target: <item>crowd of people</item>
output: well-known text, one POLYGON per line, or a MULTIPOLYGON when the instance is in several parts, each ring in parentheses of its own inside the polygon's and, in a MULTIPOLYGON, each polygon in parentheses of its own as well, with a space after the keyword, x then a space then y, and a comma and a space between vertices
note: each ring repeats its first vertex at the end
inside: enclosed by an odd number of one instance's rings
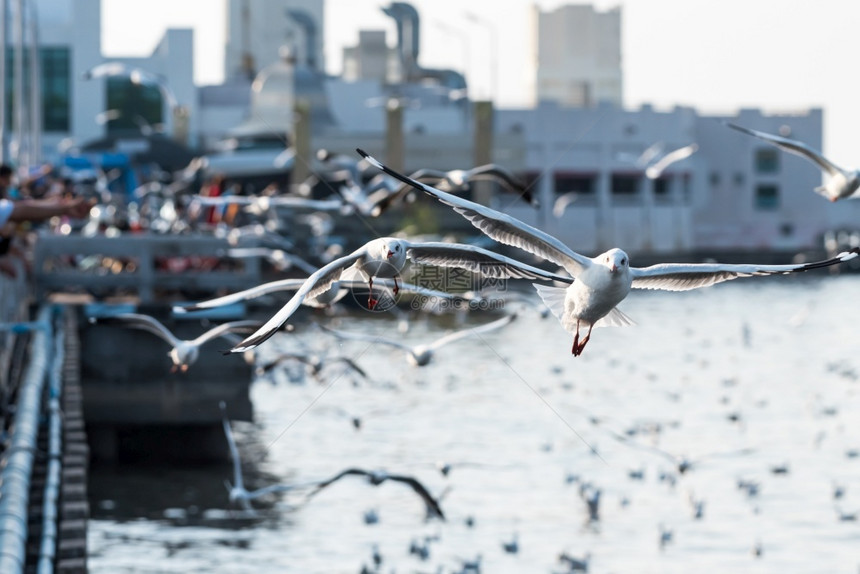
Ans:
POLYGON ((28 232, 33 226, 56 217, 72 219, 78 219, 87 216, 93 203, 81 197, 75 197, 70 180, 59 177, 51 165, 47 164, 31 175, 24 177, 19 176, 11 166, 3 163, 0 167, 0 274, 14 277, 22 266, 27 269, 28 237, 28 232))

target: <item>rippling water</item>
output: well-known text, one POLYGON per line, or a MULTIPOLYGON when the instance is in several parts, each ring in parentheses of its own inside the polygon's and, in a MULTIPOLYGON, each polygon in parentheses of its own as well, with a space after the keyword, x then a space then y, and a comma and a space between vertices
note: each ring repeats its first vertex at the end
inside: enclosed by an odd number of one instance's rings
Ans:
MULTIPOLYGON (((257 518, 244 518, 230 510, 224 485, 231 468, 94 470, 91 483, 90 568, 92 573, 143 572, 359 572, 377 547, 383 560, 380 572, 456 572, 480 555, 483 572, 564 572, 557 555, 590 556, 590 572, 689 572, 701 569, 737 572, 857 572, 860 561, 860 523, 846 519, 860 508, 860 402, 859 398, 860 276, 740 280, 688 293, 634 292, 621 308, 639 324, 633 328, 596 330, 582 357, 570 356, 571 339, 553 318, 542 319, 531 309, 522 309, 518 320, 506 328, 441 349, 428 367, 410 367, 402 352, 374 344, 336 341, 311 329, 300 329, 262 346, 263 360, 302 341, 351 356, 372 373, 374 383, 354 385, 351 377, 328 369, 325 382, 290 383, 287 367, 252 385, 256 423, 234 423, 250 486, 325 478, 351 466, 414 475, 442 498, 447 521, 426 521, 422 501, 405 486, 390 482, 373 488, 360 478, 344 478, 304 504, 301 494, 288 493, 263 501, 257 518), (600 490, 599 520, 591 520, 580 492, 600 490), (411 541, 434 536, 426 562, 407 552, 411 541), (690 458, 695 464, 683 474, 658 450, 690 458), (475 464, 454 467, 446 479, 435 467, 437 461, 475 464), (520 552, 511 555, 501 548, 516 535, 520 552), (704 502, 702 518, 695 518, 690 498, 704 502), (363 416, 363 429, 354 431, 348 415, 363 416), (759 485, 755 496, 737 486, 740 481, 759 485), (379 523, 365 525, 364 512, 377 512, 379 523), (842 499, 834 499, 834 485, 846 488, 842 499), (671 532, 671 540, 661 548, 660 532, 671 532)), ((425 342, 458 325, 480 324, 494 317, 477 314, 459 320, 451 316, 415 319, 404 341, 425 342)), ((339 319, 341 328, 398 336, 396 322, 389 317, 356 314, 339 319)))

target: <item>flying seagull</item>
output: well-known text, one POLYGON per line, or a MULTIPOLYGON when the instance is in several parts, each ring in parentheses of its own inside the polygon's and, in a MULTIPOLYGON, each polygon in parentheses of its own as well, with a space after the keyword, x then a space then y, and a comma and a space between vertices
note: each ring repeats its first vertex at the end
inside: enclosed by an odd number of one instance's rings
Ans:
POLYGON ((695 142, 686 146, 677 149, 663 156, 659 159, 651 163, 645 170, 646 177, 653 180, 659 178, 662 173, 666 169, 672 164, 687 158, 698 150, 698 146, 695 142))
POLYGON ((308 494, 308 498, 318 493, 319 491, 346 476, 364 476, 371 485, 377 486, 388 480, 404 483, 411 487, 422 499, 426 505, 427 515, 428 518, 438 518, 444 521, 445 517, 438 502, 418 480, 410 476, 398 475, 390 474, 381 470, 371 471, 355 468, 348 468, 329 479, 318 483, 317 488, 308 494))
POLYGON ((249 501, 272 493, 283 492, 316 485, 316 482, 304 484, 289 485, 283 484, 276 484, 250 491, 245 488, 241 466, 241 461, 237 445, 233 436, 231 426, 226 414, 226 405, 222 400, 219 404, 222 412, 222 422, 231 458, 233 469, 233 485, 229 481, 225 481, 229 494, 229 502, 238 503, 247 511, 254 512, 249 501))
POLYGON ((257 346, 272 336, 292 315, 306 297, 311 298, 330 289, 331 285, 349 268, 360 274, 369 286, 368 306, 372 311, 378 302, 373 296, 373 278, 394 278, 394 296, 399 292, 398 277, 408 258, 416 263, 447 267, 460 267, 496 279, 516 278, 521 279, 572 282, 571 278, 546 271, 475 246, 436 242, 413 243, 403 239, 383 237, 371 241, 347 256, 334 260, 308 277, 292 298, 265 324, 256 332, 231 349, 234 353, 247 351, 257 346))
POLYGON ((662 263, 643 268, 630 267, 628 255, 618 247, 592 258, 576 253, 556 238, 513 217, 413 180, 389 168, 359 148, 357 152, 381 170, 451 206, 485 234, 496 241, 520 248, 563 267, 575 280, 569 286, 562 288, 535 284, 538 293, 566 330, 574 335, 572 354, 577 357, 582 353, 595 326, 623 326, 635 323, 616 307, 625 299, 632 288, 677 291, 696 289, 740 277, 772 275, 806 271, 836 264, 855 258, 860 252, 858 247, 823 261, 786 265, 662 263), (585 337, 580 339, 580 328, 588 328, 585 337))
POLYGON ((833 202, 838 200, 857 196, 860 185, 860 170, 847 170, 835 164, 803 142, 746 128, 726 121, 728 126, 734 129, 769 142, 783 150, 802 157, 816 164, 829 178, 825 184, 815 188, 815 191, 833 202))
POLYGON ((391 346, 406 351, 409 362, 416 366, 424 366, 428 364, 437 350, 445 345, 464 338, 494 330, 510 323, 517 317, 514 313, 502 318, 480 326, 453 332, 430 343, 414 346, 407 345, 401 341, 361 332, 347 332, 337 330, 318 325, 325 331, 339 338, 344 339, 367 341, 391 346))
POLYGON ((181 371, 186 372, 199 356, 200 347, 207 342, 219 337, 228 337, 235 332, 246 332, 259 327, 261 322, 250 320, 246 320, 230 322, 219 325, 209 330, 192 340, 183 340, 178 338, 166 327, 156 319, 148 315, 133 313, 124 313, 98 319, 99 322, 108 323, 119 323, 127 327, 146 331, 159 337, 172 346, 168 354, 173 364, 171 372, 181 371))

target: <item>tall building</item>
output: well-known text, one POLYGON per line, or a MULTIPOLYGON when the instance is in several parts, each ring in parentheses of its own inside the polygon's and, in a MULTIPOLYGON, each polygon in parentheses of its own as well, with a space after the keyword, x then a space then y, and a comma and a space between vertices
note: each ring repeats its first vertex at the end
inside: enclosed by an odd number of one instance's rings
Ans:
POLYGON ((621 38, 621 8, 616 8, 600 13, 590 5, 567 5, 544 13, 538 6, 533 7, 532 42, 536 69, 535 73, 534 102, 552 101, 566 107, 587 107, 606 102, 618 106, 622 105, 623 88, 621 38))
POLYGON ((227 33, 224 76, 228 81, 238 77, 251 78, 262 69, 279 61, 280 48, 285 45, 294 50, 298 64, 321 70, 325 70, 323 53, 324 0, 227 0, 227 33))

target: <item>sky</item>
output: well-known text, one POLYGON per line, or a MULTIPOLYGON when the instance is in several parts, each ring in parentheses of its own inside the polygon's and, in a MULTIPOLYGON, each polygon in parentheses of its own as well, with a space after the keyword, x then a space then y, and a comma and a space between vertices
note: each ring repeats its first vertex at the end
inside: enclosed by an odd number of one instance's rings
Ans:
MULTIPOLYGON (((646 102, 658 109, 670 109, 676 105, 692 106, 704 113, 730 113, 742 107, 755 107, 771 113, 794 112, 817 106, 824 110, 824 153, 845 168, 857 167, 858 145, 854 132, 860 125, 855 56, 859 48, 855 28, 860 19, 860 3, 835 0, 593 0, 599 10, 622 7, 622 64, 624 75, 624 106, 635 108, 646 102)), ((522 107, 528 102, 529 12, 534 3, 547 10, 575 1, 551 0, 412 0, 422 17, 420 63, 426 67, 445 67, 465 71, 473 97, 488 97, 493 92, 491 67, 496 64, 498 107, 522 107), (468 20, 466 12, 477 15, 482 24, 468 20), (493 34, 498 48, 493 59, 493 34)), ((102 0, 102 48, 106 56, 148 55, 167 27, 193 27, 195 31, 195 81, 200 84, 217 83, 222 79, 226 21, 224 0, 149 0, 142 2, 102 0)), ((379 10, 388 0, 326 0, 325 47, 326 71, 340 73, 342 47, 357 44, 359 29, 387 30, 390 46, 396 42, 394 23, 379 10)))

